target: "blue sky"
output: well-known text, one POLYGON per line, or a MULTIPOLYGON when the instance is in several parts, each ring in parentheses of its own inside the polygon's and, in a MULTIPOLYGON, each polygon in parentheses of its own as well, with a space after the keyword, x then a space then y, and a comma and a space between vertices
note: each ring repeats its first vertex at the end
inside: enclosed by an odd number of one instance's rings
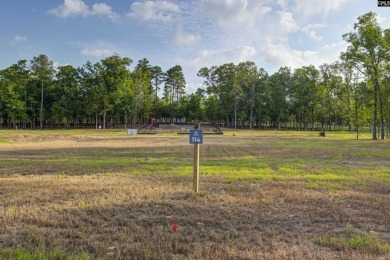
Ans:
POLYGON ((342 39, 342 34, 352 31, 354 23, 357 17, 370 11, 377 13, 382 28, 390 28, 390 7, 377 7, 377 0, 194 0, 181 1, 175 0, 158 1, 149 0, 0 0, 0 69, 4 69, 22 59, 30 60, 40 54, 46 54, 57 66, 70 64, 76 67, 83 65, 87 61, 97 62, 114 53, 133 59, 133 67, 141 58, 148 58, 151 64, 161 66, 164 71, 177 64, 183 67, 187 83, 187 92, 193 92, 204 81, 195 75, 201 67, 221 64, 230 62, 253 61, 271 74, 283 66, 295 68, 312 64, 316 66, 335 61, 346 46, 342 39))

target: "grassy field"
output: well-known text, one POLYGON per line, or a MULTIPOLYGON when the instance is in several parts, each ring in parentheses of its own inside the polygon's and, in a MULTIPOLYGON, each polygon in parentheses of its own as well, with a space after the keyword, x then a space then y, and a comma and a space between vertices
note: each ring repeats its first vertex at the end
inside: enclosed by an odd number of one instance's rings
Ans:
POLYGON ((206 135, 201 150, 201 171, 200 194, 196 196, 192 191, 193 146, 189 144, 188 136, 172 134, 127 136, 125 131, 72 130, 68 131, 15 131, 1 130, 0 135, 0 259, 390 259, 390 141, 369 141, 369 134, 363 134, 357 142, 353 133, 326 133, 326 138, 318 137, 318 132, 309 133, 264 131, 228 131, 222 136, 206 135), (172 230, 173 220, 177 221, 177 231, 172 230))

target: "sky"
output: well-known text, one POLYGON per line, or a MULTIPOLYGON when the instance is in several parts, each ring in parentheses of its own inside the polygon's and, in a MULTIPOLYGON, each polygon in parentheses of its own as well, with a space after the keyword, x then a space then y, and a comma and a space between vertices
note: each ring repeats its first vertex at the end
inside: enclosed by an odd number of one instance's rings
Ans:
POLYGON ((377 13, 379 22, 382 28, 390 28, 390 7, 378 7, 376 0, 191 0, 54 0, 0 0, 0 70, 10 66, 20 60, 31 60, 35 56, 45 54, 58 66, 64 65, 81 66, 88 61, 96 62, 114 54, 131 58, 134 67, 140 59, 147 58, 153 66, 160 66, 165 71, 176 65, 182 65, 187 84, 186 90, 190 93, 201 87, 203 79, 197 76, 198 69, 232 62, 236 64, 246 61, 254 61, 259 68, 264 68, 270 75, 283 66, 294 68, 311 65, 317 66, 336 61, 342 51, 346 50, 347 45, 342 38, 343 34, 353 31, 353 26, 359 16, 371 11, 377 13))

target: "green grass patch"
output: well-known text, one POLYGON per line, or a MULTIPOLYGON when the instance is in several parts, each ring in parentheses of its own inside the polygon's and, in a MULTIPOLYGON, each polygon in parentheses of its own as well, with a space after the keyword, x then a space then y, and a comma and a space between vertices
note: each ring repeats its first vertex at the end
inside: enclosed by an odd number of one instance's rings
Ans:
POLYGON ((379 174, 378 179, 381 182, 386 183, 390 183, 390 172, 389 174, 387 170, 386 173, 379 174))
POLYGON ((345 234, 337 236, 331 236, 325 235, 314 238, 314 242, 319 245, 330 247, 337 250, 358 250, 366 253, 378 255, 385 255, 390 256, 390 245, 383 240, 378 233, 374 231, 364 232, 353 232, 349 227, 350 231, 345 233, 345 234))
POLYGON ((226 160, 209 160, 202 162, 200 167, 200 171, 202 175, 219 175, 223 176, 227 178, 227 182, 232 182, 241 180, 260 181, 268 181, 273 180, 280 179, 278 175, 273 170, 269 168, 268 164, 262 161, 259 161, 255 158, 245 157, 243 158, 238 158, 226 160))
POLYGON ((305 171, 301 169, 293 168, 293 167, 289 165, 285 165, 278 168, 278 172, 282 175, 286 177, 294 177, 299 176, 303 176, 307 173, 305 171))
MULTIPOLYGON (((373 181, 390 183, 388 141, 349 140, 350 133, 343 132, 331 133, 324 138, 318 137, 318 132, 270 131, 239 131, 230 131, 237 136, 227 134, 223 136, 207 136, 201 150, 200 175, 220 175, 230 182, 245 180, 260 182, 269 181, 287 181, 297 182, 310 189, 325 187, 331 190, 341 189, 347 184, 362 185, 367 181, 373 181)), ((1 175, 14 174, 60 174, 69 175, 102 173, 106 174, 118 172, 139 175, 157 175, 171 177, 190 177, 193 170, 193 149, 188 143, 188 138, 175 135, 167 135, 164 139, 165 146, 154 147, 153 143, 161 141, 160 137, 146 136, 128 136, 125 130, 80 130, 19 130, 0 130, 0 141, 9 139, 30 142, 53 140, 75 140, 81 144, 78 148, 74 143, 68 148, 57 148, 53 147, 14 151, 10 148, 9 153, 2 151, 3 156, 0 160, 0 165, 6 166, 0 169, 1 175), (129 146, 104 146, 112 140, 121 141, 129 140, 129 146), (132 140, 144 143, 144 145, 131 147, 132 140), (99 144, 99 147, 88 147, 85 143, 99 144)))
POLYGON ((348 183, 355 182, 355 180, 353 178, 337 174, 331 173, 325 173, 321 174, 309 174, 305 175, 305 179, 308 181, 318 181, 337 182, 341 182, 348 183))
POLYGON ((22 165, 31 163, 32 161, 28 159, 0 159, 0 164, 3 165, 22 165))
POLYGON ((282 179, 281 177, 274 174, 272 169, 260 169, 256 171, 252 170, 242 169, 241 170, 232 172, 232 173, 227 176, 227 181, 230 182, 246 180, 249 181, 261 182, 278 181, 282 179))
POLYGON ((73 260, 86 260, 91 259, 88 253, 84 252, 78 253, 80 254, 69 253, 59 247, 55 247, 51 249, 48 249, 44 246, 38 246, 37 248, 29 249, 19 247, 15 249, 8 248, 4 248, 0 249, 0 259, 30 260, 28 259, 41 260, 60 259, 73 260))

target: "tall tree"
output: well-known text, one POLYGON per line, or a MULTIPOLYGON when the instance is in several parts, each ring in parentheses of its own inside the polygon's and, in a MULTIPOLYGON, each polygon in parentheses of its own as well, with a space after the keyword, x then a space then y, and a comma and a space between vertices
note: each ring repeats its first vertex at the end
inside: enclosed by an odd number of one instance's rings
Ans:
POLYGON ((88 104, 86 107, 86 114, 92 117, 95 117, 94 121, 96 129, 98 129, 99 123, 99 117, 102 113, 103 109, 103 99, 105 94, 105 90, 103 84, 101 74, 101 68, 99 63, 92 64, 89 60, 81 67, 77 69, 81 77, 80 82, 84 100, 88 104))
POLYGON ((155 94, 155 98, 154 102, 157 102, 158 96, 158 92, 160 89, 160 84, 163 83, 164 79, 164 74, 160 66, 153 66, 151 69, 151 78, 154 88, 155 94))
POLYGON ((74 119, 75 115, 80 113, 80 109, 79 109, 81 101, 80 99, 81 93, 80 85, 79 84, 80 80, 80 76, 77 69, 70 65, 58 67, 58 70, 56 74, 55 87, 56 85, 54 96, 55 94, 55 101, 54 105, 57 112, 57 117, 66 127, 70 127, 71 120, 74 119))
POLYGON ((388 65, 387 66, 387 75, 384 77, 382 85, 383 83, 384 87, 384 93, 383 97, 385 109, 386 121, 386 139, 389 139, 390 129, 390 64, 388 65))
POLYGON ((240 62, 237 67, 237 76, 239 80, 239 84, 240 84, 243 91, 245 105, 246 103, 249 108, 249 126, 251 130, 253 126, 253 112, 255 107, 257 94, 256 91, 258 90, 257 86, 259 82, 260 77, 258 69, 254 62, 240 62))
POLYGON ((381 135, 381 139, 384 139, 384 135, 383 104, 380 80, 383 76, 384 70, 383 62, 389 59, 389 37, 387 37, 388 31, 383 31, 378 22, 375 13, 371 12, 358 17, 357 21, 354 25, 354 31, 348 33, 343 35, 343 39, 348 43, 348 47, 347 51, 341 54, 342 59, 352 63, 362 74, 364 74, 374 87, 373 131, 373 139, 377 139, 378 104, 379 102, 379 115, 380 117, 379 124, 381 135))
POLYGON ((35 76, 40 80, 41 84, 41 92, 40 113, 40 127, 42 130, 43 126, 43 119, 44 97, 44 83, 45 81, 49 84, 53 77, 55 72, 55 69, 53 61, 49 60, 47 56, 42 54, 37 57, 34 57, 31 62, 31 70, 34 76, 35 76))
POLYGON ((173 122, 174 114, 175 108, 176 110, 176 105, 180 102, 180 98, 185 94, 185 89, 186 83, 185 79, 184 74, 180 65, 175 65, 175 66, 169 69, 166 73, 165 83, 164 90, 164 98, 170 103, 171 107, 171 123, 173 122))
POLYGON ((149 60, 145 58, 139 60, 133 73, 133 78, 136 89, 136 93, 137 105, 140 121, 144 123, 149 120, 152 107, 153 99, 153 87, 151 83, 151 79, 152 75, 151 70, 151 66, 149 60))
POLYGON ((9 127, 16 124, 25 117, 25 105, 23 101, 23 85, 19 84, 19 79, 17 73, 18 67, 16 64, 9 67, 4 70, 0 71, 0 113, 3 114, 3 120, 9 127))
POLYGON ((205 106, 204 113, 207 120, 211 123, 218 123, 219 120, 224 120, 223 114, 221 112, 221 104, 215 94, 211 94, 213 95, 209 95, 205 100, 205 106))
MULTIPOLYGON (((353 85, 355 71, 353 67, 350 63, 343 61, 339 63, 338 61, 337 66, 338 70, 341 74, 343 80, 343 84, 345 89, 346 98, 347 104, 346 102, 347 109, 346 113, 347 115, 351 115, 353 109, 352 106, 353 85)), ((347 121, 349 129, 349 132, 353 133, 352 132, 352 125, 351 121, 350 116, 347 116, 347 121)))
POLYGON ((13 65, 1 71, 0 72, 0 78, 3 82, 2 86, 0 89, 0 100, 3 99, 3 108, 6 108, 7 113, 4 114, 6 120, 11 119, 12 123, 23 123, 23 127, 27 126, 28 117, 27 110, 27 87, 29 79, 29 74, 30 72, 26 60, 20 60, 17 64, 13 64, 13 65))
MULTIPOLYGON (((338 113, 338 104, 340 104, 342 92, 342 78, 338 74, 339 66, 336 64, 322 64, 319 69, 319 83, 317 99, 320 104, 319 109, 322 116, 323 123, 327 124, 330 132, 332 123, 334 123, 334 130, 336 130, 337 121, 338 113)), ((349 81, 351 80, 346 78, 345 80, 349 81)), ((347 72, 344 73, 347 75, 347 72)))
POLYGON ((255 106, 255 111, 257 114, 257 123, 259 130, 261 126, 261 123, 263 119, 267 113, 270 101, 269 91, 268 86, 268 80, 269 76, 266 70, 262 68, 260 68, 258 74, 259 72, 259 80, 257 86, 256 84, 257 91, 256 89, 255 106))
POLYGON ((359 139, 359 128, 364 125, 368 124, 369 120, 369 116, 368 103, 369 102, 368 98, 370 95, 366 82, 359 82, 355 73, 351 87, 351 100, 352 108, 349 115, 350 121, 356 132, 356 139, 359 139))
POLYGON ((122 58, 117 54, 111 56, 104 59, 99 63, 97 67, 100 71, 99 73, 102 79, 104 95, 102 96, 103 112, 103 128, 106 128, 106 117, 108 113, 110 116, 110 125, 114 124, 114 108, 118 90, 122 84, 124 84, 130 78, 130 73, 128 67, 131 65, 132 61, 131 59, 126 57, 122 58))
POLYGON ((202 97, 195 93, 193 93, 187 96, 186 96, 185 113, 186 120, 193 120, 196 122, 198 122, 202 120, 204 115, 204 111, 202 101, 202 97))
POLYGON ((313 66, 303 66, 305 67, 299 68, 294 71, 292 88, 293 92, 291 96, 295 98, 295 103, 294 105, 297 110, 299 119, 303 123, 303 127, 304 131, 309 130, 309 125, 311 122, 313 127, 314 120, 314 110, 316 103, 316 96, 317 92, 318 78, 319 74, 317 69, 313 66))
POLYGON ((197 75, 201 77, 205 78, 204 85, 208 94, 212 94, 216 96, 221 105, 219 110, 221 114, 225 119, 228 126, 237 126, 237 113, 238 103, 241 97, 242 93, 242 88, 238 83, 237 70, 237 66, 232 63, 228 63, 220 66, 213 66, 210 68, 205 67, 200 69, 197 75), (234 105, 232 108, 232 103, 234 105))
POLYGON ((292 82, 292 76, 291 69, 287 67, 281 67, 276 73, 272 74, 269 78, 268 85, 270 94, 271 102, 269 109, 270 109, 270 116, 276 128, 279 129, 282 122, 287 122, 289 108, 288 97, 292 82))

